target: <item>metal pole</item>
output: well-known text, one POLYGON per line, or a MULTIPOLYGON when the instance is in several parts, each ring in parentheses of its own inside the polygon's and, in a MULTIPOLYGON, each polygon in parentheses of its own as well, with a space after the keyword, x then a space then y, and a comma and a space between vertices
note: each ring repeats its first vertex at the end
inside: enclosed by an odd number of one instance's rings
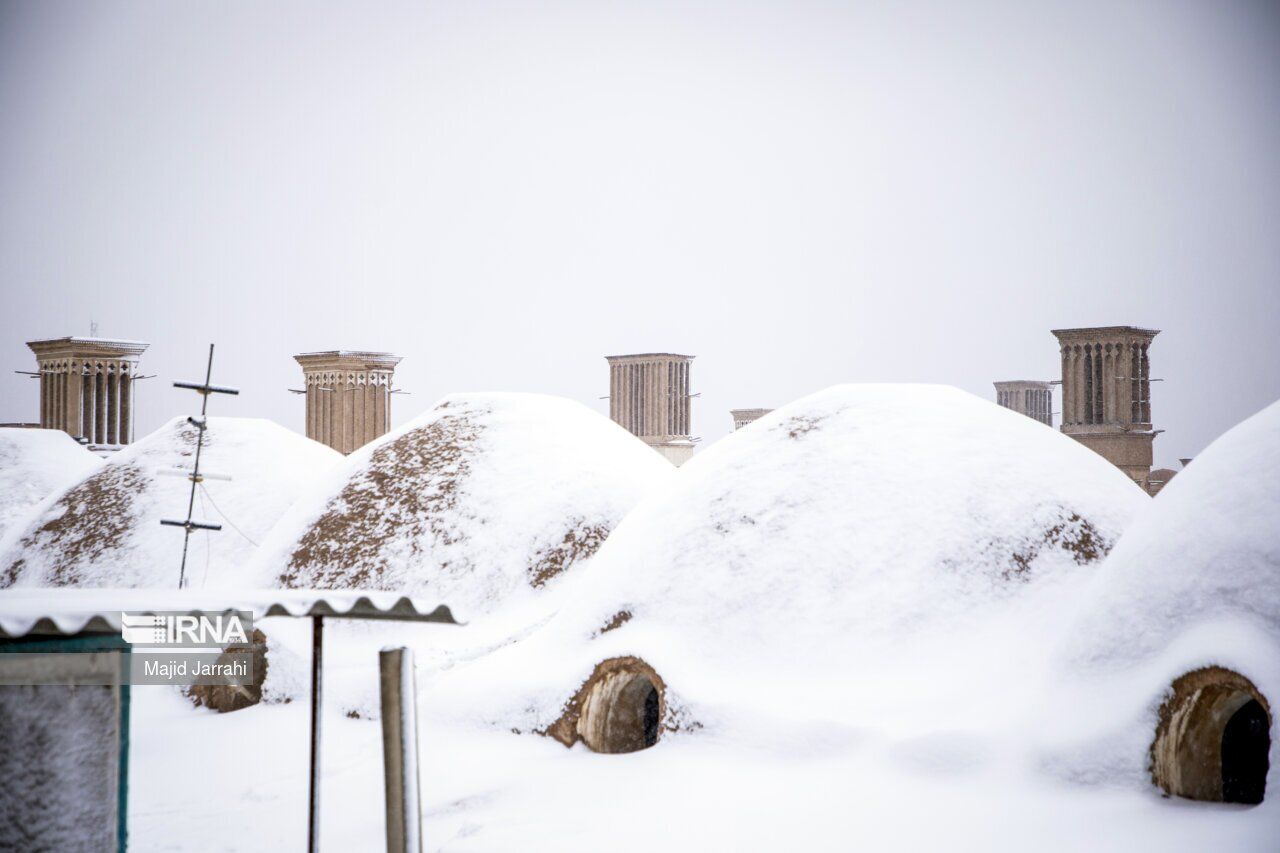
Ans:
MULTIPOLYGON (((207 391, 202 395, 201 422, 197 428, 198 439, 191 478, 192 484, 189 500, 187 520, 188 524, 184 532, 184 543, 180 569, 179 590, 185 585, 185 563, 187 558, 191 528, 190 524, 193 512, 196 489, 199 482, 199 467, 203 441, 203 437, 207 423, 207 407, 209 395, 207 391)), ((214 344, 210 343, 205 385, 210 386, 212 363, 214 352, 214 344)))
POLYGON ((322 662, 323 616, 313 616, 311 714, 310 769, 308 843, 308 853, 317 853, 319 839, 320 755, 320 713, 322 693, 322 662))
POLYGON ((417 763, 418 750, 416 700, 413 653, 411 649, 402 647, 382 650, 379 655, 385 789, 387 853, 422 853, 420 790, 417 763))

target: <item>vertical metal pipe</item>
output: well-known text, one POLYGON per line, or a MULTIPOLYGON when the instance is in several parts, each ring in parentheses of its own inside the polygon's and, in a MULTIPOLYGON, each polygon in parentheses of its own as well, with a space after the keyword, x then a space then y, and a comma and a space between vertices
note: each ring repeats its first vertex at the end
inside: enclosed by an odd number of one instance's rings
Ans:
POLYGON ((309 798, 308 847, 309 853, 317 853, 319 840, 320 820, 319 804, 320 800, 320 735, 321 723, 320 714, 322 695, 322 670, 323 616, 313 616, 311 683, 310 781, 309 798))
POLYGON ((417 763, 418 741, 413 653, 411 649, 402 647, 382 650, 379 655, 386 815, 386 840, 388 853, 422 853, 420 788, 417 763))

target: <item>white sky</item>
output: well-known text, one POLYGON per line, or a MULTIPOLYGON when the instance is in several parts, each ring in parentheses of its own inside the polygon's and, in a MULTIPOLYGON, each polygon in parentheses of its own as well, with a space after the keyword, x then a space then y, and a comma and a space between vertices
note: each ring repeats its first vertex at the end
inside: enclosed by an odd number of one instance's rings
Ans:
POLYGON ((1131 324, 1163 329, 1152 350, 1158 463, 1171 466, 1280 394, 1280 10, 1267 2, 1033 3, 724 3, 605 2, 350 4, 0 2, 0 422, 37 418, 37 384, 8 371, 35 367, 26 339, 88 333, 150 341, 139 393, 139 434, 199 403, 167 383, 200 377, 208 342, 218 343, 215 380, 243 388, 241 398, 213 400, 214 414, 259 415, 302 429, 296 352, 344 347, 401 353, 395 416, 400 423, 451 390, 526 390, 566 395, 605 410, 606 354, 660 350, 694 353, 695 433, 711 440, 730 431, 729 408, 778 405, 838 381, 929 381, 955 384, 993 400, 992 379, 1058 377, 1054 327, 1131 324))

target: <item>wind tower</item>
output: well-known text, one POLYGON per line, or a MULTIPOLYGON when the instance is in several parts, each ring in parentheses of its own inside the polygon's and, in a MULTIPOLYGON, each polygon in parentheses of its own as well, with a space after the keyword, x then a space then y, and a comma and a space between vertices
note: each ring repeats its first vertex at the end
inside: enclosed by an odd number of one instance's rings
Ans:
POLYGON ((40 427, 50 429, 59 429, 97 449, 111 450, 130 443, 133 439, 134 389, 140 357, 150 344, 142 342, 91 337, 64 337, 27 342, 37 359, 40 384, 40 427))
POLYGON ((1052 388, 1049 382, 1026 380, 1013 380, 993 382, 997 393, 997 401, 999 405, 1020 413, 1052 427, 1052 388))
POLYGON ((610 415, 613 420, 643 440, 675 465, 679 466, 693 455, 694 447, 691 431, 690 367, 693 356, 668 353, 647 353, 606 357, 610 370, 610 415))
POLYGON ((739 430, 774 410, 766 408, 749 408, 747 409, 735 409, 730 411, 734 426, 734 431, 739 430))
POLYGON ((1112 462, 1146 490, 1151 491, 1150 477, 1153 460, 1153 442, 1158 431, 1153 429, 1151 408, 1149 347, 1159 331, 1128 326, 1102 327, 1054 330, 1061 352, 1063 397, 1061 430, 1112 462))
POLYGON ((337 350, 299 354, 294 357, 304 371, 306 406, 306 436, 347 455, 389 431, 393 372, 401 358, 390 353, 337 350))

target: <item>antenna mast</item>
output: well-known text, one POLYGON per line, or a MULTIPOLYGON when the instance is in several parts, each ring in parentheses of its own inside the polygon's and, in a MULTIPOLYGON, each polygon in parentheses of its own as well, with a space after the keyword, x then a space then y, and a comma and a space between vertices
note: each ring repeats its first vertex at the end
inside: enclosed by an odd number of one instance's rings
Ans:
POLYGON ((204 434, 207 428, 207 406, 210 393, 217 393, 239 395, 238 389, 210 385, 214 346, 210 343, 205 382, 201 384, 178 382, 173 383, 174 387, 194 390, 203 397, 200 418, 187 417, 188 422, 197 428, 197 444, 193 468, 188 478, 192 483, 190 492, 187 516, 183 521, 167 519, 160 520, 162 525, 184 527, 184 540, 178 588, 182 589, 185 584, 185 568, 191 531, 197 529, 218 531, 222 529, 221 524, 194 521, 192 517, 197 486, 204 480, 200 473, 200 461, 204 434))

